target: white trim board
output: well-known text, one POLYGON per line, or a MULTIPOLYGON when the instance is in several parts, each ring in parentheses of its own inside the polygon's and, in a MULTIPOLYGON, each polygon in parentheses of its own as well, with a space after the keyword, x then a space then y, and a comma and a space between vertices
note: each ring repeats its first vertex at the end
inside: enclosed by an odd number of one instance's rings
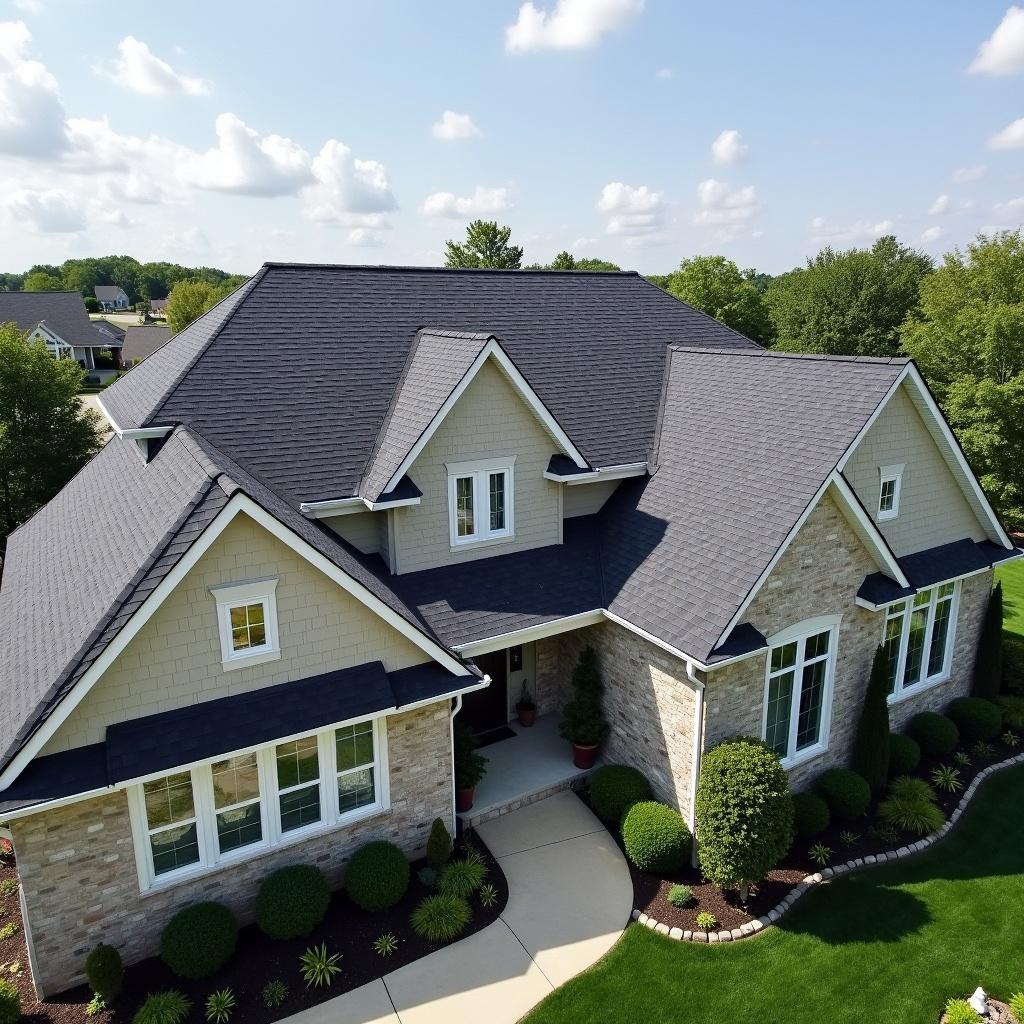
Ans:
POLYGON ((643 476, 648 472, 648 462, 642 462, 599 468, 592 471, 575 474, 559 474, 545 469, 543 476, 547 480, 571 486, 643 476))

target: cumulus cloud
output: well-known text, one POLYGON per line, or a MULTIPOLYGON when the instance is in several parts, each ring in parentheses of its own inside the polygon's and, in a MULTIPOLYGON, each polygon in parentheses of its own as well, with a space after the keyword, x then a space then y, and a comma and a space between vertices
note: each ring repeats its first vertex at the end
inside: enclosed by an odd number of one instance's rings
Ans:
POLYGON ((1024 196, 1008 199, 1007 201, 994 203, 993 210, 1009 212, 1018 215, 1024 213, 1024 196))
POLYGON ((635 239, 644 237, 651 238, 659 234, 663 226, 666 212, 662 193, 654 191, 645 185, 634 186, 620 182, 611 182, 604 186, 597 203, 597 210, 607 216, 606 232, 611 235, 617 235, 635 239))
POLYGON ((947 213, 951 206, 951 197, 947 194, 942 194, 935 199, 929 208, 928 213, 934 215, 941 215, 947 213))
POLYGON ((40 0, 13 0, 13 6, 18 9, 28 14, 37 15, 43 12, 43 6, 40 0))
POLYGON ((510 53, 522 53, 545 49, 584 49, 594 47, 605 34, 623 27, 643 10, 645 0, 557 0, 551 11, 539 9, 533 2, 526 2, 519 8, 517 20, 505 29, 505 50, 510 53))
POLYGON ((999 76, 1010 75, 1024 71, 1024 8, 1012 5, 1006 12, 1002 20, 990 37, 982 43, 974 59, 968 68, 968 72, 999 76))
POLYGON ((967 183, 979 180, 986 174, 986 168, 984 165, 974 165, 961 167, 954 170, 951 176, 954 183, 967 183))
POLYGON ((451 192, 441 191, 427 196, 422 206, 422 211, 426 216, 444 218, 476 217, 495 214, 507 210, 512 206, 510 191, 507 187, 489 187, 477 185, 472 195, 460 197, 451 192))
POLYGON ((735 224, 748 220, 756 213, 759 206, 755 187, 751 185, 735 188, 724 182, 711 178, 700 182, 697 189, 699 209, 694 219, 696 224, 717 225, 735 224))
POLYGON ((1012 122, 1001 131, 990 137, 987 144, 992 150, 1011 150, 1024 148, 1024 116, 1012 122))
POLYGON ((848 224, 835 224, 820 215, 812 219, 810 226, 812 239, 817 242, 859 242, 872 241, 893 231, 894 224, 891 218, 875 222, 865 219, 860 219, 848 224))
MULTIPOLYGON (((385 167, 377 161, 356 159, 349 147, 334 138, 326 142, 312 162, 311 168, 315 183, 303 189, 302 194, 305 215, 313 221, 341 227, 371 229, 389 227, 386 215, 398 207, 385 167)), ((368 244, 356 240, 353 244, 368 244)))
POLYGON ((31 34, 23 22, 0 22, 0 154, 33 158, 56 157, 68 148, 66 117, 56 80, 43 64, 29 57, 28 52, 31 34))
POLYGON ((674 78, 674 70, 670 67, 661 67, 656 73, 656 78, 663 80, 670 80, 674 78))
POLYGON ((470 115, 449 110, 445 110, 439 120, 432 127, 432 134, 436 138, 448 141, 460 140, 479 136, 483 134, 473 121, 470 115))
POLYGON ((921 241, 925 243, 930 243, 938 240, 945 235, 945 230, 940 226, 929 226, 921 235, 921 241))
POLYGON ((723 165, 733 165, 744 159, 748 153, 749 148, 743 140, 740 132, 734 129, 729 129, 721 132, 712 143, 711 149, 713 158, 716 163, 723 165))
POLYGON ((357 247, 376 247, 384 244, 378 233, 366 228, 352 228, 348 233, 348 241, 350 245, 357 247))
POLYGON ((145 42, 132 36, 127 36, 118 45, 119 55, 107 65, 98 67, 97 71, 123 87, 143 95, 156 96, 182 95, 199 96, 209 92, 210 84, 207 80, 178 72, 168 63, 154 54, 145 42))
POLYGON ((85 229, 86 221, 82 206, 77 196, 65 190, 56 188, 43 190, 20 189, 5 198, 4 206, 13 217, 41 233, 73 233, 85 229))

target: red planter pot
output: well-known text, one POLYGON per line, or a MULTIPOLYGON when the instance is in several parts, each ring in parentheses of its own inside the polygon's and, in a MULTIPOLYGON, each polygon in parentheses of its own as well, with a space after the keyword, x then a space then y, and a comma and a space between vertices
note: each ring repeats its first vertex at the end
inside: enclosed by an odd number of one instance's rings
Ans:
POLYGON ((461 813, 467 812, 472 809, 474 799, 475 787, 467 789, 458 789, 456 792, 456 812, 461 813))
POLYGON ((572 745, 574 765, 578 768, 585 770, 592 768, 598 755, 599 745, 582 745, 574 743, 572 745))
POLYGON ((517 707, 517 712, 518 724, 525 728, 532 727, 536 720, 537 714, 536 707, 526 708, 521 708, 517 707))

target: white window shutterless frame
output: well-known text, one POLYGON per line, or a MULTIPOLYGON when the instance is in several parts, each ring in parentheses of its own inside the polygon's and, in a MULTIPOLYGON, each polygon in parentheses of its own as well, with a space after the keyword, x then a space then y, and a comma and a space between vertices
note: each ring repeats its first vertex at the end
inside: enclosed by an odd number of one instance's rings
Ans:
POLYGON ((452 548, 471 544, 512 538, 514 534, 514 459, 497 459, 447 464, 450 538, 452 548))
POLYGON ((902 480, 905 464, 885 466, 880 468, 880 485, 877 518, 880 522, 894 519, 899 515, 899 510, 902 486, 902 480))
POLYGON ((227 671, 279 659, 280 653, 276 600, 277 578, 218 586, 209 589, 216 602, 223 668, 227 671))
POLYGON ((955 636, 959 597, 959 581, 952 581, 923 591, 888 608, 884 622, 882 643, 887 656, 888 690, 890 702, 898 701, 904 696, 944 682, 949 678, 955 636))

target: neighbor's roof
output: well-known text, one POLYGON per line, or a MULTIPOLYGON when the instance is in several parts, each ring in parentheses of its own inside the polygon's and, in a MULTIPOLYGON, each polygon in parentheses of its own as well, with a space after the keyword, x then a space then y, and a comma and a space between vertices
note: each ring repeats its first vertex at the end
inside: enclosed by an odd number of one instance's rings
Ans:
POLYGON ((115 301, 122 296, 127 298, 126 292, 119 286, 107 285, 97 285, 94 289, 95 298, 100 301, 115 301))
POLYGON ((101 333, 108 331, 116 335, 118 339, 123 340, 126 333, 126 328, 110 320, 103 318, 98 318, 90 321, 101 333))
POLYGON ((147 325, 129 327, 124 337, 124 342, 122 350, 122 358, 126 360, 143 360, 170 340, 172 336, 170 327, 147 325))
POLYGON ((13 322, 23 331, 30 331, 43 322, 53 332, 70 345, 77 347, 106 347, 112 342, 107 336, 100 333, 90 320, 79 291, 44 291, 34 292, 14 291, 0 293, 0 323, 13 322))

